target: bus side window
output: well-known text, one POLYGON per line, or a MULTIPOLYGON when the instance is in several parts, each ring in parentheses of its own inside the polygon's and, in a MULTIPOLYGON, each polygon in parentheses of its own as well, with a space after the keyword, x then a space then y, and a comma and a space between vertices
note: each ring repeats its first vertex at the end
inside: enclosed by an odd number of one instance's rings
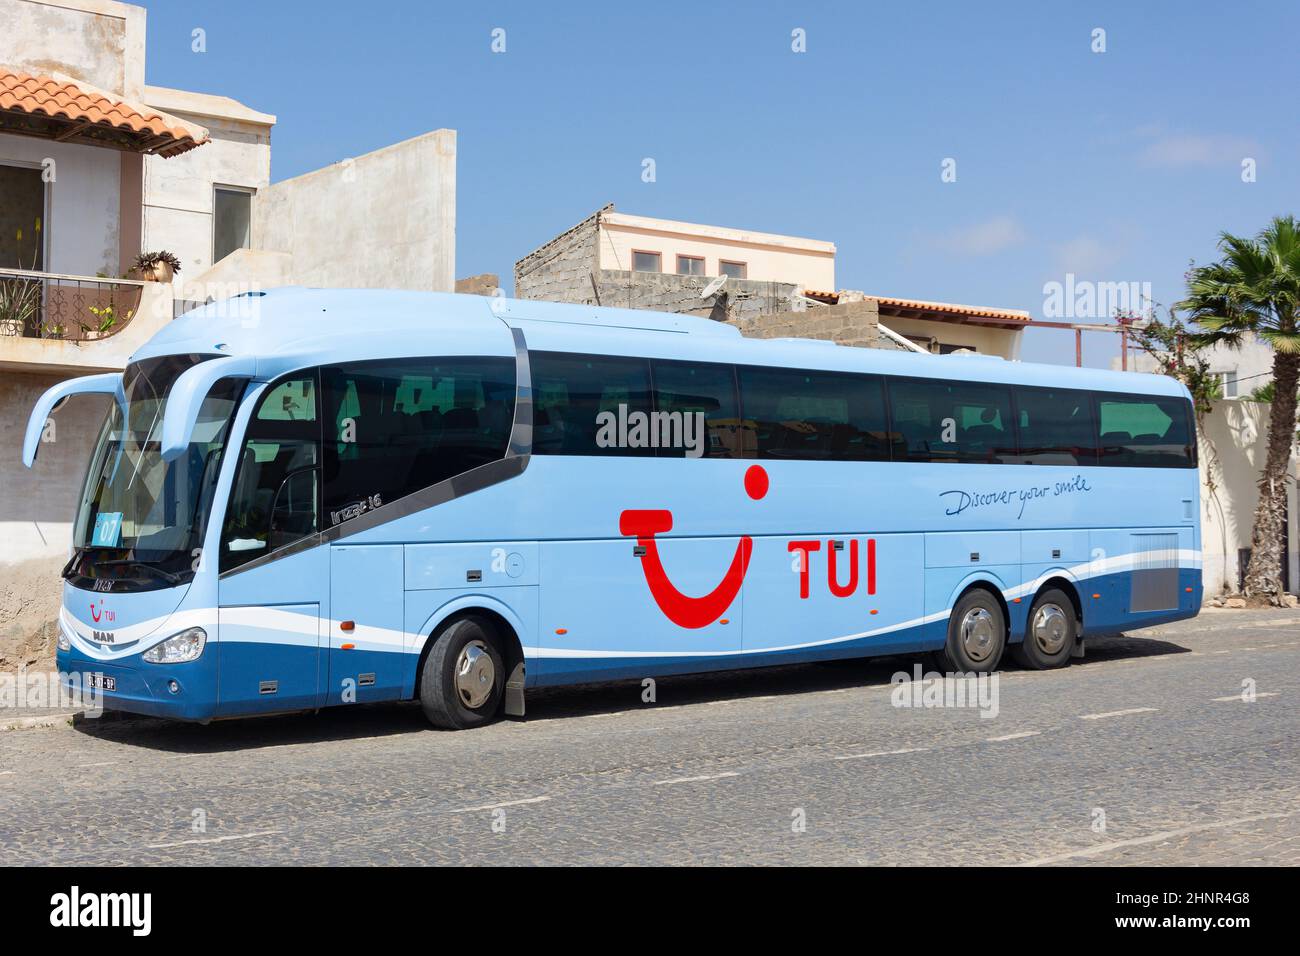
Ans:
POLYGON ((740 367, 739 374, 743 417, 754 430, 757 458, 835 461, 881 461, 890 459, 890 439, 886 420, 882 381, 878 377, 806 370, 754 367, 740 367))
POLYGON ((220 564, 224 572, 319 531, 319 458, 320 426, 318 412, 316 374, 299 374, 268 387, 249 422, 223 531, 220 564))
POLYGON ((1097 461, 1097 439, 1090 392, 1028 387, 1016 387, 1016 393, 1021 459, 1026 464, 1071 465, 1095 465, 1097 461))
POLYGON ((1098 404, 1100 459, 1102 465, 1157 467, 1195 467, 1196 455, 1190 421, 1190 408, 1187 401, 1179 398, 1137 395, 1118 395, 1097 393, 1098 404))
POLYGON ((733 366, 719 364, 656 360, 651 363, 656 417, 650 427, 659 429, 658 453, 660 457, 685 457, 742 458, 753 457, 753 431, 743 427, 739 414, 733 366))
POLYGON ((894 459, 925 462, 1015 463, 1017 450, 1009 387, 990 384, 911 379, 891 379, 889 385, 893 430, 901 434, 904 447, 898 450, 894 459))
POLYGON ((644 424, 636 426, 650 411, 648 362, 643 359, 533 351, 530 355, 530 369, 534 394, 533 451, 538 454, 605 456, 654 456, 644 424))
POLYGON ((321 369, 324 431, 323 484, 326 523, 331 526, 504 457, 514 419, 515 371, 513 359, 492 357, 388 359, 327 367, 321 369))

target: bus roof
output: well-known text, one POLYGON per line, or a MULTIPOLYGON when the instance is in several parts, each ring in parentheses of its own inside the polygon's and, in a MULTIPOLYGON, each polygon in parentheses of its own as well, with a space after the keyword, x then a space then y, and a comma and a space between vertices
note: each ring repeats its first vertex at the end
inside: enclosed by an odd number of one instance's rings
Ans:
POLYGON ((440 355, 514 355, 513 328, 522 332, 530 349, 758 365, 1168 395, 1188 396, 1184 386, 1168 376, 1009 361, 994 356, 954 354, 942 356, 837 345, 826 340, 746 338, 737 328, 707 318, 649 311, 446 293, 382 290, 342 290, 287 287, 241 295, 192 310, 170 323, 131 357, 133 361, 171 354, 203 354, 255 358, 258 379, 267 379, 299 368, 357 360, 440 355))

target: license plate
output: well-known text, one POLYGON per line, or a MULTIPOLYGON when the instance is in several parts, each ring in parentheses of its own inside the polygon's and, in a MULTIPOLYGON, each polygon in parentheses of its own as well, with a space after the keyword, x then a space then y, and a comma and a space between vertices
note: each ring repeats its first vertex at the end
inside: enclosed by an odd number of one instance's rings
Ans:
POLYGON ((91 688, 100 689, 107 691, 116 691, 116 681, 114 677, 101 674, 88 673, 84 675, 86 680, 86 685, 91 688))

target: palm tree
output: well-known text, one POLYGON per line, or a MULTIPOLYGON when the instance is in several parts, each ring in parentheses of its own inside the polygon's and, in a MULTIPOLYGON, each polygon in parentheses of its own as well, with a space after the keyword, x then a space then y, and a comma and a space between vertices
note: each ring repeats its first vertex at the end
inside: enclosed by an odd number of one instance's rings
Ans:
POLYGON ((1300 379, 1300 225, 1294 216, 1277 217, 1253 239, 1222 233, 1219 241, 1220 261, 1192 269, 1188 276, 1188 297, 1178 305, 1204 331, 1196 336, 1199 345, 1223 344, 1237 349, 1248 332, 1272 348, 1274 397, 1271 408, 1266 462, 1259 481, 1259 499, 1254 518, 1251 555, 1243 588, 1245 596, 1262 596, 1281 604, 1281 557, 1286 508, 1288 467, 1296 428, 1297 384, 1300 379))

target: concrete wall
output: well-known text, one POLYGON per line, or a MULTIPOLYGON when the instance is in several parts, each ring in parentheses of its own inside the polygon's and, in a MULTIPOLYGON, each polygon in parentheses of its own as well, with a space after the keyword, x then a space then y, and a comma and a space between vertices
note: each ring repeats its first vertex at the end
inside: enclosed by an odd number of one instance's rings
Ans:
POLYGON ((144 83, 145 8, 104 0, 0 0, 0 63, 34 74, 61 74, 128 98, 137 98, 144 83))
MULTIPOLYGON (((1267 455, 1268 405, 1249 401, 1219 400, 1204 418, 1200 435, 1203 581, 1207 597, 1236 592, 1238 588, 1238 549, 1250 547, 1254 513, 1258 500, 1257 483, 1267 455)), ((1288 490, 1289 580, 1291 593, 1300 592, 1300 511, 1297 505, 1296 481, 1297 462, 1294 455, 1290 465, 1291 480, 1288 490)))
MULTIPOLYGON (((115 277, 119 275, 122 154, 115 150, 0 133, 0 163, 41 168, 46 159, 53 160, 53 181, 46 184, 46 213, 43 228, 46 244, 45 271, 75 275, 94 276, 100 273, 115 277)), ((4 262, 0 266, 13 269, 17 263, 4 262)))
POLYGON ((193 302, 221 301, 248 292, 268 289, 294 284, 293 258, 290 254, 258 250, 240 249, 228 255, 211 268, 197 276, 179 279, 174 284, 183 300, 193 302))
POLYGON ((456 132, 444 128, 305 175, 275 183, 261 193, 254 205, 254 235, 257 248, 292 254, 295 282, 308 286, 453 291, 455 280, 455 196, 456 132))

